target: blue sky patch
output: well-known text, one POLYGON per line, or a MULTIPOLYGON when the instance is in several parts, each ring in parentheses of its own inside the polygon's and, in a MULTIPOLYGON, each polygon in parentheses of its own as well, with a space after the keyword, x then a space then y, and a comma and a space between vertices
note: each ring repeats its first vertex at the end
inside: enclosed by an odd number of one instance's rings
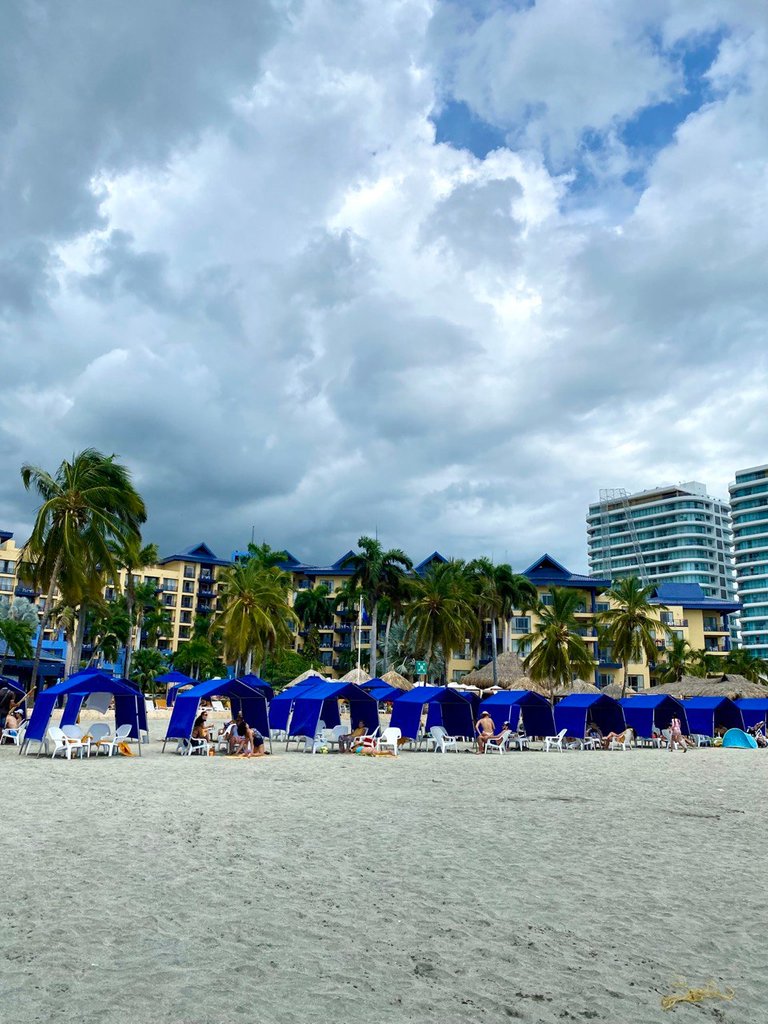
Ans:
POLYGON ((505 132, 477 117, 464 101, 448 100, 437 115, 430 116, 435 128, 435 138, 437 143, 447 143, 458 149, 467 149, 477 157, 484 159, 488 153, 505 145, 505 132))

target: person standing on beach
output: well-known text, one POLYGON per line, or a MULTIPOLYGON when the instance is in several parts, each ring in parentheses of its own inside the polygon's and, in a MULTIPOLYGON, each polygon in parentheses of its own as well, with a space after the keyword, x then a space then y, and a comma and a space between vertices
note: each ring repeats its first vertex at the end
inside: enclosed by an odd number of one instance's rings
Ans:
POLYGON ((488 712, 484 710, 481 714, 476 724, 476 728, 478 747, 478 753, 483 754, 487 743, 495 734, 495 725, 493 720, 488 712))
POLYGON ((683 752, 687 752, 687 742, 683 736, 680 719, 675 717, 671 719, 670 726, 670 737, 668 749, 673 752, 676 742, 682 748, 683 752))

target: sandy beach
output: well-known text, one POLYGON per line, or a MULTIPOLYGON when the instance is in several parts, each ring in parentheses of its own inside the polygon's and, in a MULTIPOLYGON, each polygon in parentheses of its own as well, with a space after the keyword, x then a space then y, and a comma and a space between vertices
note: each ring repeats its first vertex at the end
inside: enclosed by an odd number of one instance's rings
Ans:
POLYGON ((763 984, 768 948, 764 922, 765 814, 768 757, 739 751, 519 754, 497 757, 406 753, 396 760, 282 753, 255 761, 164 756, 154 740, 141 757, 70 762, 18 757, 14 748, 0 748, 2 794, 16 803, 0 834, 5 883, 0 900, 0 1020, 17 1024, 66 1021, 177 1024, 232 1022, 398 1021, 655 1022, 660 1020, 768 1022, 763 984), (735 990, 734 1001, 663 1011, 659 1001, 680 977, 697 986, 711 980, 735 990))

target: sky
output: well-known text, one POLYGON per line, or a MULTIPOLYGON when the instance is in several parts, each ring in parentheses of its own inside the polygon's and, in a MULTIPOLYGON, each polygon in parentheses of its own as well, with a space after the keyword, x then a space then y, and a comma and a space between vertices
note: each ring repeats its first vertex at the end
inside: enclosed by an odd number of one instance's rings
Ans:
POLYGON ((601 487, 647 488, 665 482, 702 480, 721 498, 737 469, 768 462, 768 174, 768 7, 753 0, 440 0, 228 0, 133 0, 9 0, 0 35, 0 526, 26 539, 37 502, 22 489, 18 468, 26 461, 51 469, 86 446, 117 454, 130 468, 150 510, 146 536, 168 554, 203 540, 224 557, 254 536, 310 562, 333 560, 366 532, 420 560, 434 550, 460 557, 487 555, 522 569, 545 549, 577 572, 586 569, 585 513, 601 487))

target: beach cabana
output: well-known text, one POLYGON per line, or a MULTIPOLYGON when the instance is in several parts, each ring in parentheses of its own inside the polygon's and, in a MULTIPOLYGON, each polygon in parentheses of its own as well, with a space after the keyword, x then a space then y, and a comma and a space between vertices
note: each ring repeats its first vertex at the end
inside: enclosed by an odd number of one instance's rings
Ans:
POLYGON ((350 716, 353 727, 362 720, 368 732, 373 732, 379 725, 378 703, 374 697, 356 684, 339 682, 320 682, 299 692, 295 697, 288 732, 289 737, 302 736, 314 737, 317 733, 319 722, 323 721, 327 728, 333 728, 340 724, 339 701, 348 701, 350 708, 350 716))
MULTIPOLYGON (((43 691, 37 697, 26 731, 20 752, 24 751, 30 741, 44 742, 51 716, 59 698, 65 701, 61 722, 62 726, 75 724, 85 701, 93 694, 109 694, 114 698, 115 712, 115 728, 130 724, 129 738, 140 740, 142 731, 146 731, 146 712, 143 695, 128 681, 92 671, 80 673, 43 691)), ((141 745, 139 741, 139 752, 141 755, 141 745)))
POLYGON ((741 698, 734 702, 741 712, 745 729, 751 728, 760 722, 765 722, 768 718, 768 698, 741 698))
POLYGON ((632 728, 637 736, 646 738, 651 737, 654 729, 660 730, 669 728, 672 718, 678 718, 681 724, 682 732, 687 735, 689 731, 684 704, 671 696, 662 694, 638 694, 629 698, 622 698, 619 702, 623 708, 627 726, 632 728))
POLYGON ((488 710, 499 732, 504 721, 509 721, 514 729, 518 729, 521 716, 527 736, 546 736, 554 734, 555 730, 553 713, 551 704, 543 695, 531 690, 506 690, 497 692, 483 701, 479 709, 480 713, 488 710))
POLYGON ((197 684, 191 689, 179 693, 175 702, 163 744, 163 751, 167 742, 171 740, 189 740, 198 714, 201 700, 209 700, 215 697, 225 697, 230 701, 233 718, 240 712, 251 727, 257 728, 266 739, 270 737, 268 706, 269 699, 267 691, 272 692, 268 684, 258 685, 246 682, 241 679, 213 679, 197 684))
POLYGON ((154 678, 156 683, 167 685, 166 703, 169 708, 173 706, 179 690, 185 687, 191 687, 195 685, 197 681, 178 671, 173 670, 154 678))
POLYGON ((733 701, 726 697, 704 696, 686 698, 683 702, 686 712, 690 733, 706 736, 713 737, 719 727, 727 729, 733 728, 742 729, 744 725, 741 711, 733 701))
POLYGON ((450 736, 463 736, 472 737, 474 733, 474 720, 472 695, 446 687, 418 686, 411 690, 403 693, 394 700, 390 725, 400 729, 403 737, 416 738, 419 731, 423 708, 427 706, 427 729, 434 725, 442 725, 450 736))
POLYGON ((324 683, 328 680, 318 676, 311 676, 287 686, 274 696, 269 705, 269 718, 271 731, 286 731, 293 706, 301 693, 319 683, 324 683))
POLYGON ((399 687, 387 684, 383 679, 377 677, 361 685, 361 688, 372 695, 379 703, 384 702, 390 702, 400 696, 403 691, 399 687))
POLYGON ((585 739, 589 722, 594 722, 604 735, 610 732, 622 732, 626 725, 623 707, 616 700, 602 694, 582 693, 584 694, 571 694, 563 698, 554 708, 555 731, 566 730, 567 735, 585 739))

